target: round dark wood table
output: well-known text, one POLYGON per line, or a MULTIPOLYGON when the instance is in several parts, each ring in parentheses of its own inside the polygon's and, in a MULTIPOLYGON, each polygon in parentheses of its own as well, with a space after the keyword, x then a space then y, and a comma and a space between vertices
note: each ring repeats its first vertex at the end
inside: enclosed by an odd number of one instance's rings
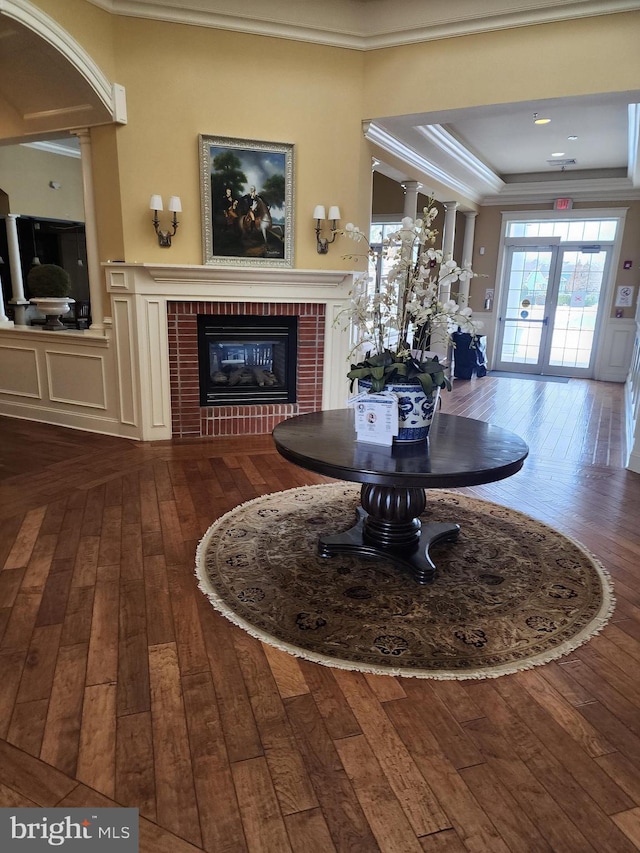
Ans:
POLYGON ((502 428, 477 420, 441 413, 436 414, 428 440, 415 443, 398 443, 388 446, 356 441, 353 409, 323 411, 294 417, 277 425, 272 433, 278 452, 286 459, 303 468, 334 478, 362 483, 361 500, 355 525, 345 533, 320 537, 318 551, 324 558, 340 553, 349 553, 371 558, 383 558, 408 571, 419 584, 434 580, 436 568, 429 554, 429 547, 438 541, 455 541, 460 529, 457 523, 424 523, 419 519, 426 506, 425 489, 480 485, 509 477, 520 470, 528 454, 528 446, 519 436, 502 428))

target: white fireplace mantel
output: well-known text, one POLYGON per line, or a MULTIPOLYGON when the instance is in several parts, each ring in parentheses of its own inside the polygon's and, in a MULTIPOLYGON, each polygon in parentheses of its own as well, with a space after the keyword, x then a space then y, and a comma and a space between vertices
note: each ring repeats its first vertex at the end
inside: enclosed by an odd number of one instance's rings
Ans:
POLYGON ((160 293, 172 299, 200 299, 204 296, 244 301, 249 293, 259 293, 264 296, 277 293, 278 297, 294 301, 306 301, 325 300, 337 294, 339 299, 348 293, 353 281, 353 273, 342 271, 309 270, 278 268, 228 267, 189 265, 165 265, 114 263, 106 263, 108 289, 113 292, 125 289, 137 293, 160 293))
POLYGON ((171 410, 168 347, 167 303, 172 301, 215 302, 318 303, 325 304, 323 409, 343 408, 345 404, 347 387, 345 377, 348 369, 349 333, 338 318, 350 299, 354 276, 353 272, 277 268, 109 263, 104 265, 108 291, 110 295, 119 384, 119 402, 122 420, 143 440, 162 440, 171 438, 171 410))

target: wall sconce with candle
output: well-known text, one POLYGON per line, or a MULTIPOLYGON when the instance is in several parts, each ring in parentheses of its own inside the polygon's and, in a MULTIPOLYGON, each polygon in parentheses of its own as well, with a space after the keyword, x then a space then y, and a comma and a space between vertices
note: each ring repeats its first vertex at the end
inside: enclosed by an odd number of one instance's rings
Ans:
POLYGON ((325 207, 322 205, 317 205, 314 210, 313 218, 317 221, 315 229, 317 245, 317 252, 320 254, 327 254, 329 244, 333 243, 336 237, 336 229, 337 223, 340 219, 340 211, 338 206, 330 206, 328 216, 325 215, 325 207), (332 222, 331 229, 333 235, 330 239, 321 237, 322 223, 326 218, 332 222))
POLYGON ((153 223, 159 242, 160 247, 170 247, 173 235, 174 237, 179 224, 177 217, 177 213, 182 211, 180 196, 170 196, 168 204, 168 210, 174 214, 171 223, 172 230, 164 231, 160 229, 160 224, 158 216, 158 211, 163 211, 163 201, 161 195, 153 194, 150 199, 149 208, 154 211, 153 223))

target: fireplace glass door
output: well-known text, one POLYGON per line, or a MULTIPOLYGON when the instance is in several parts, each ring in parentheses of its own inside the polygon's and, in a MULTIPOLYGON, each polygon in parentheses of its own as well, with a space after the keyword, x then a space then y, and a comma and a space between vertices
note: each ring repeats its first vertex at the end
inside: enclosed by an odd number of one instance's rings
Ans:
POLYGON ((297 317, 271 317, 198 315, 198 338, 200 393, 200 406, 231 405, 252 405, 268 403, 290 403, 296 400, 297 317))

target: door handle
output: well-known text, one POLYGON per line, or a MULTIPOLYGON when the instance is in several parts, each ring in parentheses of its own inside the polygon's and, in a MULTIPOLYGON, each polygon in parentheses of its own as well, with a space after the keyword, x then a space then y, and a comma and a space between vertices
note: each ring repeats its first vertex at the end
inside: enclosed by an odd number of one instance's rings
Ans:
MULTIPOLYGON (((506 317, 504 321, 522 324, 533 324, 538 323, 548 325, 548 317, 542 319, 530 318, 510 317, 506 317)), ((502 322, 503 318, 499 316, 499 321, 502 322)))

